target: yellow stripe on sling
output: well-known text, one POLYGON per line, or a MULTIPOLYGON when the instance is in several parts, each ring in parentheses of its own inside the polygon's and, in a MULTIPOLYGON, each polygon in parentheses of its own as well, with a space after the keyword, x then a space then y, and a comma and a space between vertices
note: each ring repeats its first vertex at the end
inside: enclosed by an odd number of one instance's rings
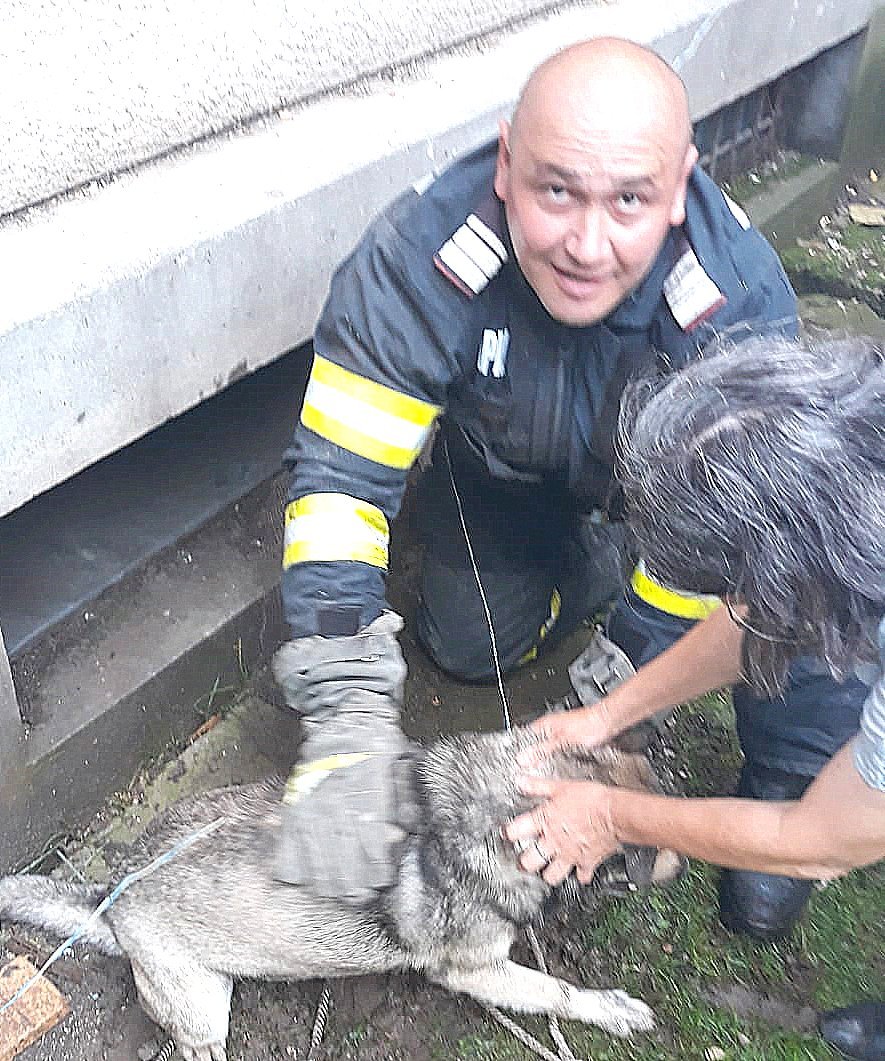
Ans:
POLYGON ((641 560, 632 574, 631 585, 638 597, 650 605, 666 613, 683 619, 700 620, 705 618, 721 605, 721 600, 717 596, 684 593, 661 584, 648 575, 641 560))
POLYGON ((289 504, 286 508, 283 562, 284 569, 298 563, 311 562, 358 561, 386 570, 389 556, 389 528, 387 520, 381 509, 365 501, 341 493, 316 493, 306 495, 289 504))
POLYGON ((441 408, 360 376, 316 354, 301 413, 301 422, 316 434, 360 456, 387 467, 406 469, 413 465, 441 408))

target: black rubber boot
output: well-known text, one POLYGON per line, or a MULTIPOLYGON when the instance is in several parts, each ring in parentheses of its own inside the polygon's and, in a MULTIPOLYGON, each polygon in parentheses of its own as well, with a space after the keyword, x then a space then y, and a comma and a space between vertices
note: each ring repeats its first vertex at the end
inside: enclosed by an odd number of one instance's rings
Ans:
POLYGON ((827 1043, 846 1057, 862 1061, 885 1061, 885 1002, 866 1002, 843 1008, 831 1010, 822 1014, 819 1021, 820 1034, 827 1043))
MULTIPOLYGON (((739 870, 723 870, 720 876, 719 889, 720 921, 728 929, 766 942, 788 936, 803 912, 814 886, 813 880, 739 870)), ((745 764, 737 791, 738 797, 775 801, 798 799, 814 778, 803 775, 797 775, 745 764)))

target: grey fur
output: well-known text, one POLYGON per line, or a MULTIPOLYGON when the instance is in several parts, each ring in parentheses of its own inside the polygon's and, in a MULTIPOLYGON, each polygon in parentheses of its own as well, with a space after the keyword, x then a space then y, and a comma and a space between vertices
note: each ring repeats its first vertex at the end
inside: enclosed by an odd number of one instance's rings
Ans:
MULTIPOLYGON (((107 950, 109 938, 129 958, 142 1004, 149 1015, 171 1033, 186 1061, 224 1061, 233 977, 300 979, 416 969, 433 981, 497 1006, 586 1020, 619 1035, 650 1028, 654 1018, 648 1007, 619 991, 587 991, 507 960, 519 926, 537 918, 551 890, 540 878, 520 872, 509 844, 501 839, 500 827, 529 804, 517 791, 515 753, 534 738, 525 733, 471 735, 439 740, 418 755, 416 781, 422 812, 422 833, 411 838, 402 856, 397 884, 372 908, 358 908, 314 897, 303 889, 274 882, 270 873, 282 782, 274 781, 218 791, 175 805, 146 833, 124 869, 138 868, 202 826, 223 816, 225 824, 122 894, 88 939, 107 950)), ((101 900, 102 893, 37 877, 16 877, 0 880, 0 917, 28 921, 61 933, 101 900)), ((603 748, 594 758, 561 756, 554 766, 558 776, 589 777, 632 786, 655 786, 654 777, 646 759, 603 748)), ((661 851, 655 865, 654 879, 672 879, 682 866, 677 856, 661 851)))

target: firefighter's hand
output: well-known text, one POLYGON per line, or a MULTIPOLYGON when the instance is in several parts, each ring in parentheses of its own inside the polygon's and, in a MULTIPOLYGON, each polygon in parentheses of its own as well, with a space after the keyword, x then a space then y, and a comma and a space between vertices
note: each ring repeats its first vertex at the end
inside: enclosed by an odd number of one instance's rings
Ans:
POLYGON ((370 903, 380 891, 395 883, 403 847, 416 820, 411 748, 396 723, 365 715, 353 718, 346 712, 320 724, 310 724, 310 732, 301 749, 301 755, 287 783, 281 812, 282 824, 277 847, 274 875, 278 880, 303 886, 317 895, 358 904, 370 903))
POLYGON ((402 846, 415 819, 410 747, 398 724, 406 669, 396 636, 403 623, 393 612, 385 612, 363 630, 350 636, 310 636, 285 643, 274 657, 273 670, 289 704, 302 714, 305 736, 296 766, 286 786, 274 873, 279 880, 304 886, 319 895, 362 904, 395 882, 402 846))

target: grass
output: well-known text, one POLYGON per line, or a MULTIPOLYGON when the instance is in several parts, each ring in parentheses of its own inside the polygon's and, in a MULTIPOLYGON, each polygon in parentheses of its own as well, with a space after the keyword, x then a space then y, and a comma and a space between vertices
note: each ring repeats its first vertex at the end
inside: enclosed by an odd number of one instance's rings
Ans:
POLYGON ((800 294, 821 293, 843 298, 855 298, 863 302, 880 315, 885 315, 885 229, 848 222, 816 233, 815 238, 801 241, 780 251, 781 260, 793 286, 800 294))

